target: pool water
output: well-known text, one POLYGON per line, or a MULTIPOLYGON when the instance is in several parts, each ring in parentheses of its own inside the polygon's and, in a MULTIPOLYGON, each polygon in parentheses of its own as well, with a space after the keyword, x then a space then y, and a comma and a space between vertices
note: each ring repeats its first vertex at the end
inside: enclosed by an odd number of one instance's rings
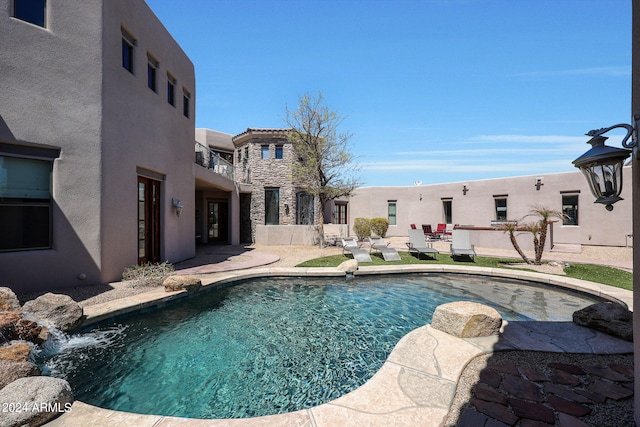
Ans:
POLYGON ((247 281, 227 288, 205 292, 187 300, 158 310, 128 317, 122 321, 58 340, 42 350, 37 360, 45 373, 69 380, 77 400, 101 407, 130 412, 197 418, 242 418, 295 411, 328 402, 358 388, 378 371, 398 341, 411 330, 429 323, 436 306, 447 302, 463 300, 482 302, 496 308, 506 320, 568 321, 574 311, 597 301, 583 295, 565 292, 525 282, 477 276, 430 274, 362 277, 346 282, 341 279, 293 278, 269 278, 247 281))

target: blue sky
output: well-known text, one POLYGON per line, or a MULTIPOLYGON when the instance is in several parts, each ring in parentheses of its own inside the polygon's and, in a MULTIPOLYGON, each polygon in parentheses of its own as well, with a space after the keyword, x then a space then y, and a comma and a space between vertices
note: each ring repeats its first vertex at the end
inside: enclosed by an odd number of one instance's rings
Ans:
POLYGON ((237 135, 247 128, 284 127, 285 107, 295 108, 300 94, 322 92, 327 106, 345 116, 341 129, 353 133, 352 150, 357 156, 362 180, 365 186, 425 184, 573 171, 572 161, 588 149, 586 131, 630 121, 631 83, 631 0, 388 0, 384 1, 328 0, 146 0, 196 66, 196 125, 237 135))

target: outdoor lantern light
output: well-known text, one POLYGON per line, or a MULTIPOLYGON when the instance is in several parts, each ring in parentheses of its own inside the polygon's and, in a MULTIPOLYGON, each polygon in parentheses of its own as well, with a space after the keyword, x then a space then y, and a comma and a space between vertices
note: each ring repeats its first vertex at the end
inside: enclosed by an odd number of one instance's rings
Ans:
POLYGON ((595 203, 603 203, 608 211, 613 210, 613 204, 622 199, 620 195, 622 188, 622 170, 625 160, 632 154, 632 149, 636 147, 637 141, 633 126, 626 124, 617 124, 610 127, 590 131, 585 135, 593 137, 588 141, 592 148, 572 163, 581 170, 587 179, 591 191, 596 198, 595 203), (616 128, 623 128, 627 130, 627 134, 622 141, 623 149, 607 146, 603 143, 609 138, 602 135, 616 128), (630 143, 626 142, 633 137, 630 143))
POLYGON ((177 199, 172 199, 172 205, 175 209, 176 210, 176 214, 179 218, 183 208, 183 204, 177 199))

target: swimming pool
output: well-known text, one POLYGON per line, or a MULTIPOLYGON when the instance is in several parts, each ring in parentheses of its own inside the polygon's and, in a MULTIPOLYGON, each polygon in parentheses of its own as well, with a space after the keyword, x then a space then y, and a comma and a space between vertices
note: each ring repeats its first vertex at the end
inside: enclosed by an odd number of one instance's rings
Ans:
POLYGON ((362 385, 380 368, 399 339, 410 331, 429 322, 434 308, 443 303, 459 300, 479 301, 495 307, 506 320, 570 320, 573 311, 595 302, 593 298, 522 281, 476 276, 439 274, 360 277, 348 282, 339 279, 283 278, 254 279, 231 287, 208 292, 158 311, 132 316, 116 324, 104 326, 60 342, 59 347, 43 352, 41 362, 44 370, 69 381, 78 400, 99 406, 123 411, 197 418, 238 418, 288 412, 328 402, 362 385))

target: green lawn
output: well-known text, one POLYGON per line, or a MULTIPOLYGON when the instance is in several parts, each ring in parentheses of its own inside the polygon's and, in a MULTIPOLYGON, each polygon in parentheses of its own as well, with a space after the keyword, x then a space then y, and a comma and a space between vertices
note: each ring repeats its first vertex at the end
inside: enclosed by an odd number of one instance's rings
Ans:
MULTIPOLYGON (((419 260, 416 256, 405 251, 398 251, 402 261, 384 261, 381 254, 375 253, 371 255, 373 263, 365 263, 361 265, 388 265, 411 264, 449 264, 466 265, 482 267, 501 268, 506 264, 522 263, 522 260, 511 258, 499 258, 476 256, 475 261, 467 260, 460 260, 454 261, 449 254, 438 254, 435 260, 423 257, 419 260)), ((581 279, 625 289, 632 290, 633 286, 632 273, 611 267, 589 264, 572 264, 564 270, 567 277, 581 279)), ((352 259, 351 255, 334 255, 307 261, 298 265, 298 267, 335 267, 347 260, 352 259)), ((534 271, 525 267, 521 270, 534 271)))

